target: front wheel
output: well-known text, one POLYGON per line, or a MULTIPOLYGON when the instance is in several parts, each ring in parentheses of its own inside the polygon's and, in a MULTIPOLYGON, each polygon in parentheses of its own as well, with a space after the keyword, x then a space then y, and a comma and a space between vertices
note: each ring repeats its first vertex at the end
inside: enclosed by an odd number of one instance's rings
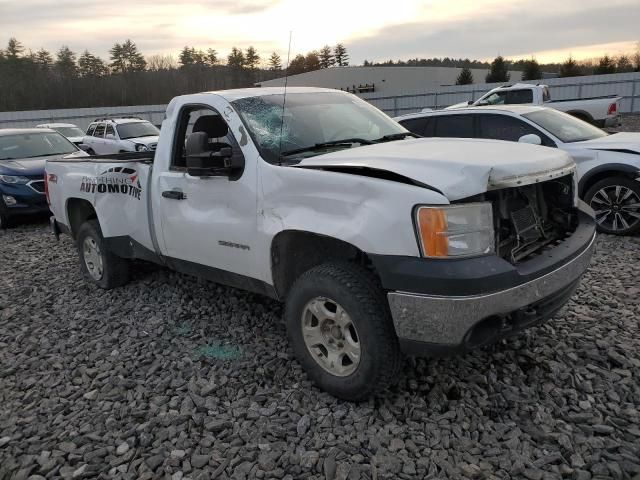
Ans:
POLYGON ((385 295, 370 272, 358 266, 344 263, 328 263, 316 267, 303 274, 292 287, 287 299, 285 313, 288 336, 296 357, 312 381, 322 389, 339 398, 351 401, 363 400, 382 391, 394 381, 401 366, 402 358, 385 295))
POLYGON ((99 224, 97 220, 89 220, 80 227, 76 240, 76 245, 79 253, 81 269, 86 278, 101 288, 106 289, 110 289, 127 284, 129 277, 129 264, 126 260, 117 256, 107 249, 99 224))
POLYGON ((0 211, 0 230, 9 228, 10 224, 10 220, 8 216, 4 214, 0 211))
POLYGON ((623 177, 612 177, 601 180, 590 187, 585 196, 585 201, 594 210, 598 230, 604 233, 619 235, 629 235, 640 231, 640 182, 623 177))

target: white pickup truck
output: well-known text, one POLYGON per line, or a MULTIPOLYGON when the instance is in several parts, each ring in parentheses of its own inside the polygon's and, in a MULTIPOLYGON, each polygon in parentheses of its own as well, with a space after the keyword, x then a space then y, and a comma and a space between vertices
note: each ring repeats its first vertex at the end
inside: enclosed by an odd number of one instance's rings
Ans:
POLYGON ((616 95, 581 99, 551 100, 551 96, 547 85, 518 83, 499 87, 493 89, 475 101, 464 102, 447 107, 447 109, 465 108, 471 106, 511 105, 516 104, 539 105, 553 108, 565 112, 599 127, 611 127, 620 125, 619 108, 620 97, 616 95))
POLYGON ((182 272, 267 295, 285 302, 285 320, 292 349, 311 379, 323 389, 345 400, 361 400, 378 392, 398 377, 403 355, 435 355, 464 351, 493 342, 549 318, 569 300, 589 262, 594 248, 595 224, 590 209, 577 198, 575 165, 565 152, 536 146, 483 140, 419 139, 371 105, 350 94, 330 89, 301 88, 268 88, 224 91, 180 96, 169 103, 156 152, 50 161, 45 169, 54 234, 69 233, 78 247, 81 268, 88 280, 105 289, 125 285, 132 258, 148 260, 182 272))

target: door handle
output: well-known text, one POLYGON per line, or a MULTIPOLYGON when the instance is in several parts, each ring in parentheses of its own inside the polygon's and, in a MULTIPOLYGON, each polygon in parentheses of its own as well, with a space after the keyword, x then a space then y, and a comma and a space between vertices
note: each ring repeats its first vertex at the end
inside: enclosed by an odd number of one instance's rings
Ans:
POLYGON ((181 200, 183 200, 187 198, 185 194, 181 191, 177 190, 172 190, 170 191, 163 191, 162 193, 162 197, 170 199, 181 200))

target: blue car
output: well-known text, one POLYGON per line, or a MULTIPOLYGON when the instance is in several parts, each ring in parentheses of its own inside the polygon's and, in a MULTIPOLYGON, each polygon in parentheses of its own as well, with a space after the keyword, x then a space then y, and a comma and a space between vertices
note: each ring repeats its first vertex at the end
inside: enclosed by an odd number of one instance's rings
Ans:
POLYGON ((67 156, 88 156, 85 152, 81 150, 59 133, 49 129, 36 128, 32 129, 0 129, 0 228, 6 228, 14 218, 21 216, 49 212, 48 203, 46 198, 44 177, 46 160, 67 156))

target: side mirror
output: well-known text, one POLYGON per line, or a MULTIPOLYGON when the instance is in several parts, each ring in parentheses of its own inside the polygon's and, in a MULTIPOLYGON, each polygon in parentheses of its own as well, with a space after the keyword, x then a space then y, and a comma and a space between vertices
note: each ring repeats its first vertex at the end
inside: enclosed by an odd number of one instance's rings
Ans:
POLYGON ((244 168, 244 157, 240 154, 235 156, 231 146, 225 144, 216 151, 209 150, 209 138, 206 132, 196 132, 189 135, 186 144, 186 159, 187 173, 191 176, 197 177, 218 176, 229 176, 230 180, 235 180, 241 175, 244 168))
POLYGON ((116 140, 116 138, 114 134, 106 134, 105 139, 114 140, 116 140))
POLYGON ((535 134, 528 134, 519 138, 518 142, 523 143, 535 145, 542 145, 542 142, 541 137, 535 134))
POLYGON ((473 103, 473 101, 469 100, 467 103, 468 106, 471 106, 473 103))
POLYGON ((86 152, 86 151, 90 150, 90 146, 84 143, 81 143, 77 145, 79 149, 80 149, 86 152))

